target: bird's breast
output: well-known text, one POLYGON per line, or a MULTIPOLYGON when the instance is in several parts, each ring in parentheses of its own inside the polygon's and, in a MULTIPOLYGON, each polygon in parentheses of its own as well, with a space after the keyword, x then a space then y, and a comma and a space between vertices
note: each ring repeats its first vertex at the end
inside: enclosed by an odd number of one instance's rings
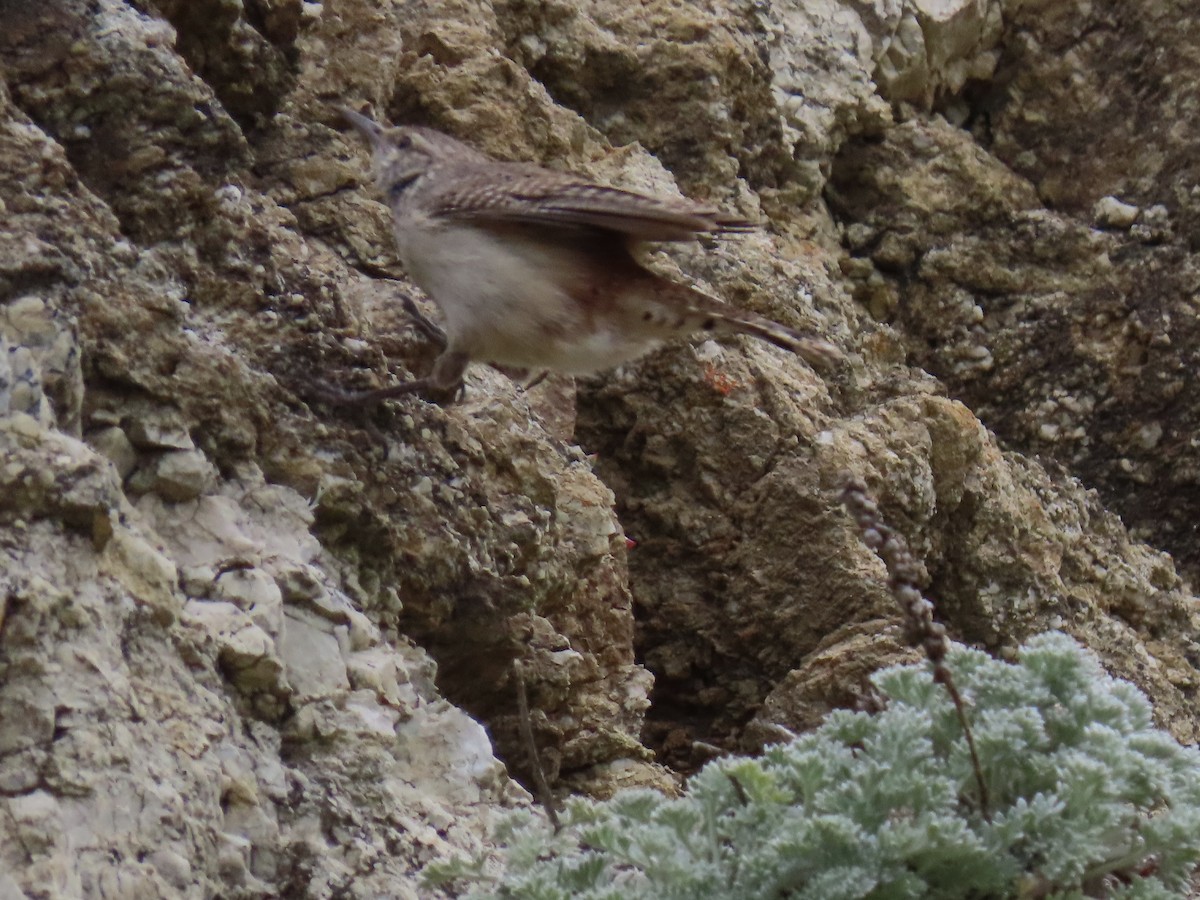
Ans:
POLYGON ((605 269, 603 256, 584 242, 519 227, 485 227, 417 214, 396 217, 396 236, 401 257, 410 276, 441 308, 451 347, 467 353, 472 359, 511 366, 583 374, 615 366, 643 353, 653 343, 630 333, 613 316, 613 294, 621 290, 621 282, 605 269))

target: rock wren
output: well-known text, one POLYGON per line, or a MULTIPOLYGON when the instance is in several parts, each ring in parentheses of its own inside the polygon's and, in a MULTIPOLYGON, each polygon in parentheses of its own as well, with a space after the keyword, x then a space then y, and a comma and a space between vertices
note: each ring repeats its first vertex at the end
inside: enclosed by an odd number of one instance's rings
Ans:
POLYGON ((664 340, 696 332, 749 334, 794 352, 810 363, 827 365, 841 356, 830 344, 726 304, 649 271, 637 262, 631 250, 646 242, 691 240, 699 235, 749 231, 755 226, 746 220, 689 200, 658 198, 597 184, 587 179, 529 164, 498 161, 449 136, 427 127, 385 127, 345 107, 340 112, 372 145, 375 177, 392 210, 399 254, 410 278, 437 304, 444 318, 446 343, 429 376, 378 390, 342 394, 331 390, 340 402, 369 403, 418 390, 456 391, 468 364, 474 361, 530 370, 585 374, 613 367, 640 356, 664 340))

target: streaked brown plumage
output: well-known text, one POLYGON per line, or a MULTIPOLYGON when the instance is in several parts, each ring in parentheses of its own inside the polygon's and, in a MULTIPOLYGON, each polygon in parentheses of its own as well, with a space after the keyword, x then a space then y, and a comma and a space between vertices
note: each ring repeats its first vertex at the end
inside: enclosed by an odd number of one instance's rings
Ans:
POLYGON ((698 235, 748 231, 755 227, 747 220, 690 200, 654 197, 597 184, 581 177, 528 164, 497 161, 445 134, 423 127, 386 128, 347 108, 342 113, 373 145, 375 178, 391 206, 398 249, 409 276, 436 302, 444 316, 447 346, 429 376, 389 388, 341 397, 349 402, 372 402, 427 387, 448 391, 459 385, 468 362, 477 361, 519 368, 583 374, 609 368, 641 355, 662 341, 696 332, 749 334, 794 352, 813 364, 826 365, 840 358, 838 351, 825 342, 721 302, 651 272, 637 262, 630 249, 642 242, 691 240, 698 235))

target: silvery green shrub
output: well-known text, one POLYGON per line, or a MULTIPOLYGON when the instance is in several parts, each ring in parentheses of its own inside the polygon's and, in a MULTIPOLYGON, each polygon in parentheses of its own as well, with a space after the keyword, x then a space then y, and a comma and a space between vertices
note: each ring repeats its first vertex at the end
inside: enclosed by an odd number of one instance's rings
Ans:
POLYGON ((887 703, 880 713, 834 712, 818 730, 767 750, 758 758, 722 758, 700 770, 679 799, 636 789, 602 802, 575 800, 565 812, 563 829, 555 835, 542 816, 527 812, 512 816, 497 835, 503 864, 457 861, 430 867, 430 881, 467 896, 545 900, 762 900, 772 898, 899 900, 903 898, 1181 898, 1200 859, 1200 755, 1153 726, 1149 703, 1134 686, 1107 676, 1093 656, 1063 634, 1045 634, 1028 642, 1013 665, 956 645, 948 663, 967 704, 989 798, 985 817, 961 727, 946 693, 923 664, 888 668, 872 678, 887 703))

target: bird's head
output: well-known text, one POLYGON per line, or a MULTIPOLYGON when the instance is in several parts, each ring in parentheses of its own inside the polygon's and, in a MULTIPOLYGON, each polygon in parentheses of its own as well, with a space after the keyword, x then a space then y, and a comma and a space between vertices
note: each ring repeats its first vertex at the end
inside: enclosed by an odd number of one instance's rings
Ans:
POLYGON ((390 199, 394 199, 432 168, 451 161, 464 159, 487 160, 486 156, 454 138, 434 129, 418 126, 384 127, 369 117, 343 106, 340 111, 344 118, 364 136, 372 147, 374 174, 381 191, 390 199))

